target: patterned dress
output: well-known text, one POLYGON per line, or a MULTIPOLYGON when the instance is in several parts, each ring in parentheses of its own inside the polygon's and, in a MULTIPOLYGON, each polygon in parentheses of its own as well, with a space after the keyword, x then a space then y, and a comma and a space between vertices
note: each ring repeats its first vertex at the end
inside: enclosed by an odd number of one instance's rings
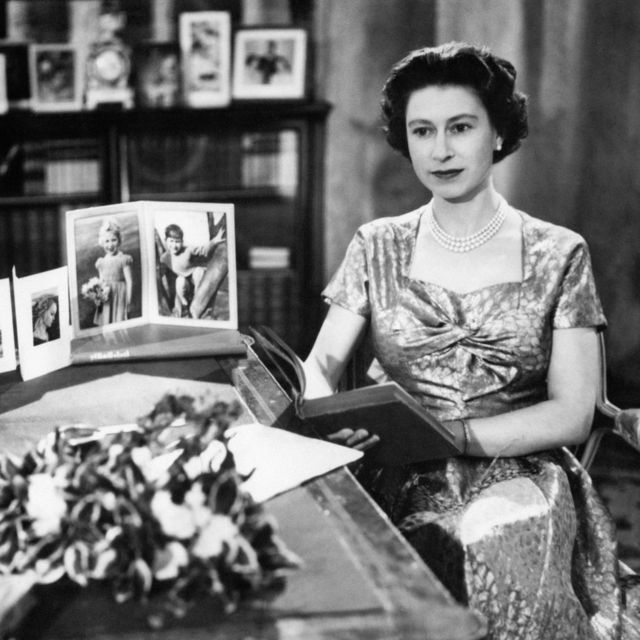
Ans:
POLYGON ((101 281, 109 286, 110 292, 109 299, 96 309, 94 316, 94 324, 100 326, 122 321, 128 320, 127 307, 126 284, 124 276, 124 268, 131 265, 133 260, 130 255, 119 252, 114 255, 107 254, 97 259, 95 265, 101 281))
MULTIPOLYGON (((491 638, 510 640, 523 638, 612 639, 622 635, 622 594, 619 581, 614 527, 587 474, 567 449, 524 456, 489 459, 462 457, 398 467, 376 467, 366 463, 358 473, 361 481, 455 597, 482 612, 487 619, 491 638)), ((463 294, 409 276, 420 220, 430 204, 406 215, 375 220, 361 227, 350 244, 342 264, 322 295, 329 301, 368 318, 373 352, 386 375, 410 391, 423 405, 443 420, 492 416, 546 400, 546 380, 553 329, 605 326, 605 320, 594 284, 588 248, 579 234, 522 213, 523 281, 496 284, 463 294)))

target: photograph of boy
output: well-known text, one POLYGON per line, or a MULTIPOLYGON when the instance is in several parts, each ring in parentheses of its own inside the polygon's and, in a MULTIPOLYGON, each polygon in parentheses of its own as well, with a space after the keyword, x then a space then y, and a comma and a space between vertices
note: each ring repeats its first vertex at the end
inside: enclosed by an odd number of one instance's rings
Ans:
POLYGON ((215 222, 213 213, 200 214, 192 220, 183 215, 179 218, 173 213, 156 216, 156 245, 158 265, 158 298, 160 315, 196 319, 229 320, 228 273, 228 254, 226 224, 226 217, 223 213, 215 222), (169 221, 178 218, 181 224, 169 221))
POLYGON ((141 297, 141 265, 139 220, 136 213, 119 213, 105 216, 93 216, 77 219, 74 226, 75 237, 78 311, 80 328, 85 329, 109 325, 141 317, 142 313, 141 297))

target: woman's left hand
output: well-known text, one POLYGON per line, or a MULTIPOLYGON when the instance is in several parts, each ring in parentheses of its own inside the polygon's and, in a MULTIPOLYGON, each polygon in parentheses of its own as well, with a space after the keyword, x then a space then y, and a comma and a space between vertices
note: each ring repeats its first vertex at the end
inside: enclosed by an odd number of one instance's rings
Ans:
POLYGON ((356 430, 345 428, 327 435, 327 439, 338 444, 351 447, 359 450, 364 451, 374 446, 380 441, 380 437, 376 434, 370 434, 366 429, 358 429, 356 430))

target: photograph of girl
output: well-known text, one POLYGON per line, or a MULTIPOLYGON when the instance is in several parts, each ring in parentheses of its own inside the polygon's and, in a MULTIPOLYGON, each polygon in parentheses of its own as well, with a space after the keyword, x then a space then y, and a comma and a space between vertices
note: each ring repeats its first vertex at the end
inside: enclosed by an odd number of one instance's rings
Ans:
POLYGON ((141 274, 140 235, 138 217, 133 213, 121 213, 108 216, 94 216, 75 220, 76 269, 78 288, 78 306, 80 329, 110 325, 141 317, 142 312, 141 297, 141 274))

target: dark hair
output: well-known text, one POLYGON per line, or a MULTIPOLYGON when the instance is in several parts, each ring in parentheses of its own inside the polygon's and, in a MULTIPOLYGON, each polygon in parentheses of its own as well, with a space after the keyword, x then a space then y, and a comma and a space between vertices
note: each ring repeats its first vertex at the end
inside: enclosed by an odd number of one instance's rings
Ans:
POLYGON ((171 236, 178 238, 181 240, 183 239, 184 235, 182 228, 176 224, 169 224, 165 229, 165 239, 171 236))
POLYGON ((388 143, 408 159, 409 154, 406 130, 406 108, 410 95, 415 91, 431 85, 456 85, 468 87, 476 92, 487 111, 491 123, 502 140, 502 148, 493 152, 493 163, 498 162, 516 150, 528 133, 526 96, 515 90, 516 70, 510 62, 494 55, 485 47, 478 47, 459 42, 450 42, 437 47, 429 47, 415 50, 394 65, 384 86, 381 106, 385 132, 388 143))

